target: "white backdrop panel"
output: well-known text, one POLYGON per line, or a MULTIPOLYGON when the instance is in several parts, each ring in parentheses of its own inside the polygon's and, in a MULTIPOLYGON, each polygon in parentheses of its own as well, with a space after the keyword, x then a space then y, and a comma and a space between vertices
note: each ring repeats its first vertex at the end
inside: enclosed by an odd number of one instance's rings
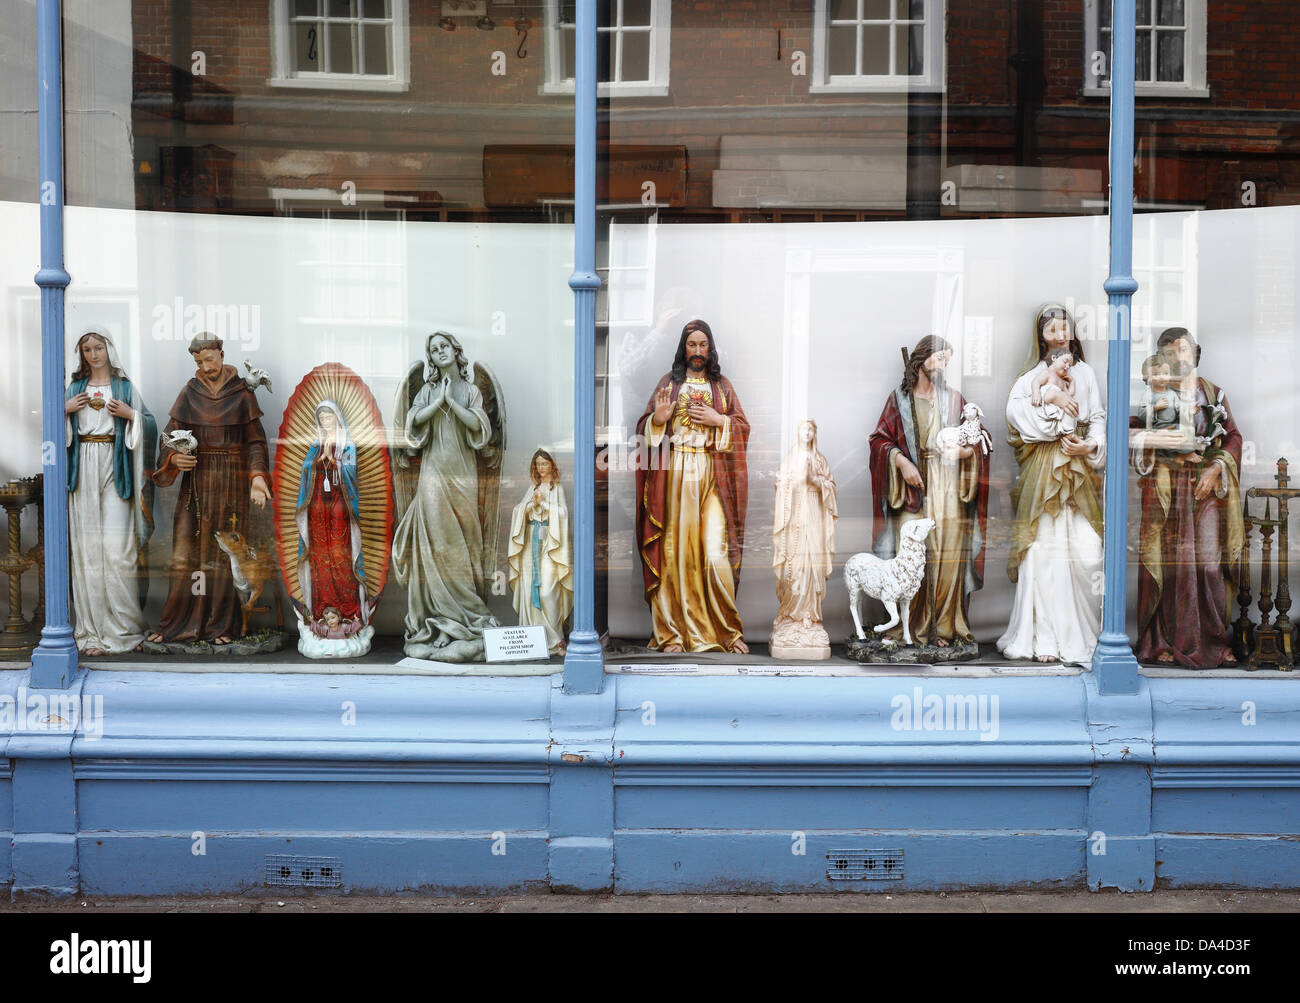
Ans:
MULTIPOLYGON (((1086 357, 1105 387, 1107 364, 1107 220, 1103 217, 1052 219, 616 227, 612 239, 614 260, 644 261, 644 268, 611 271, 611 302, 641 303, 641 314, 611 325, 611 436, 631 433, 656 381, 670 366, 682 325, 691 316, 703 316, 714 328, 724 373, 732 380, 751 423, 749 503, 739 601, 748 639, 766 641, 775 609, 771 537, 774 477, 799 419, 811 415, 840 489, 836 564, 823 613, 833 640, 843 639, 851 628, 841 570, 849 555, 870 548, 871 500, 867 440, 902 369, 900 346, 910 348, 926 333, 941 333, 956 346, 949 380, 983 408, 994 441, 984 590, 972 598, 971 622, 978 640, 991 643, 1005 628, 1014 588, 1006 573, 1010 510, 1008 491, 1018 469, 1006 443, 1005 398, 1029 350, 1033 313, 1046 299, 1066 303, 1077 319, 1086 357), (634 283, 637 297, 622 295, 634 283)), ((1191 328, 1205 346, 1202 373, 1225 388, 1246 441, 1242 487, 1270 482, 1277 456, 1300 460, 1296 373, 1300 355, 1294 332, 1299 208, 1283 208, 1139 216, 1135 228, 1135 272, 1143 285, 1135 300, 1131 393, 1135 402, 1143 389, 1139 368, 1162 328, 1179 324, 1191 328)), ((610 469, 610 622, 613 635, 645 639, 651 628, 633 537, 634 474, 615 466, 610 469)), ((1132 506, 1130 546, 1136 543, 1137 505, 1132 506)))

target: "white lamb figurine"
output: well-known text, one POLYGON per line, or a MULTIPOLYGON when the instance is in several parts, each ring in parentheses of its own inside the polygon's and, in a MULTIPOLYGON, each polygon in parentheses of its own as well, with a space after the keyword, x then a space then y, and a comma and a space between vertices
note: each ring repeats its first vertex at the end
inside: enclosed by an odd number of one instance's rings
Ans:
MULTIPOLYGON (((877 633, 883 633, 902 621, 905 647, 912 645, 908 613, 912 599, 919 587, 924 575, 926 558, 925 540, 936 525, 933 519, 924 518, 905 523, 901 529, 897 557, 885 561, 869 553, 857 553, 846 563, 844 574, 849 596, 849 604, 858 639, 866 640, 858 608, 863 594, 879 599, 885 606, 890 616, 889 621, 872 629, 877 633)), ((884 644, 892 644, 892 640, 884 639, 884 644)))
POLYGON ((979 446, 986 456, 991 448, 991 436, 982 428, 981 421, 984 412, 975 403, 967 403, 961 412, 962 424, 956 427, 945 427, 936 434, 936 443, 941 448, 967 446, 979 446))

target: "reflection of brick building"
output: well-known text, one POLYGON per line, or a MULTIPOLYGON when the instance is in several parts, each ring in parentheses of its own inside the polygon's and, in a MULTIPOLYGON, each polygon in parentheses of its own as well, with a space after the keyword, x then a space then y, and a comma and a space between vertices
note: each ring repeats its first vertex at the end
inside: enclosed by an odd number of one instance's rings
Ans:
MULTIPOLYGON (((685 190, 653 191, 664 220, 844 219, 1098 212, 1104 205, 1107 129, 1105 88, 1091 73, 1109 52, 1104 11, 1092 0, 947 0, 896 0, 761 2, 742 9, 715 3, 614 0, 603 75, 613 79, 608 140, 616 146, 684 147, 685 190)), ((402 209, 411 218, 563 219, 565 192, 528 207, 508 180, 494 193, 491 156, 485 192, 484 147, 570 146, 572 125, 569 2, 448 4, 367 0, 244 0, 218 5, 134 3, 133 154, 139 207, 274 213, 333 203, 351 181, 359 209, 402 209), (176 172, 207 181, 195 191, 176 172)), ((1137 139, 1137 196, 1140 204, 1217 208, 1241 205, 1242 182, 1253 181, 1258 205, 1291 202, 1300 185, 1294 154, 1297 31, 1291 3, 1183 1, 1139 6, 1170 23, 1141 26, 1137 139)), ((642 190, 636 157, 613 173, 612 203, 642 190)))

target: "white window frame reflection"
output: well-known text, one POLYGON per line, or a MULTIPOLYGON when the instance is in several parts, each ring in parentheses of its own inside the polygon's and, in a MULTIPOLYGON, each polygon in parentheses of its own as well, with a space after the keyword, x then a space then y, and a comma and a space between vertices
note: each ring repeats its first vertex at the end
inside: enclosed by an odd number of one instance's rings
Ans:
POLYGON ((1145 359, 1155 353, 1157 336, 1166 328, 1180 326, 1198 332, 1199 210, 1176 214, 1161 212, 1136 213, 1133 218, 1133 275, 1139 285, 1132 304, 1131 378, 1134 390, 1131 400, 1138 401, 1142 382, 1141 366, 1145 359), (1171 303, 1167 291, 1170 282, 1178 284, 1177 301, 1171 303), (1170 252, 1164 240, 1177 233, 1177 250, 1170 252))
MULTIPOLYGON (((293 0, 271 0, 272 47, 273 59, 272 73, 268 82, 270 86, 316 89, 339 89, 363 91, 405 91, 409 89, 409 25, 408 0, 391 0, 391 18, 322 18, 332 23, 381 24, 390 26, 391 48, 389 55, 390 74, 374 74, 295 70, 293 54, 293 0)), ((364 45, 364 38, 358 51, 359 55, 364 45)))
MULTIPOLYGON (((624 0, 610 0, 611 25, 597 27, 601 40, 611 34, 615 34, 616 42, 610 69, 612 80, 597 83, 599 96, 634 97, 661 97, 669 93, 671 0, 652 0, 649 29, 621 25, 624 0), (625 81, 621 79, 622 34, 632 30, 649 33, 648 80, 625 81)), ((574 91, 574 77, 564 75, 564 32, 575 32, 576 25, 560 21, 560 0, 545 0, 545 82, 542 88, 544 94, 572 95, 574 91)))
POLYGON ((374 192, 357 192, 355 206, 342 207, 335 189, 271 189, 268 193, 282 216, 306 215, 323 223, 318 240, 303 243, 303 256, 297 263, 302 270, 302 305, 296 323, 327 329, 388 329, 401 332, 408 324, 408 265, 405 209, 392 207, 393 202, 415 201, 413 196, 395 196, 374 192), (371 223, 396 224, 396 233, 375 252, 371 223))
MULTIPOLYGON (((924 0, 923 29, 923 53, 925 72, 915 75, 904 73, 876 74, 831 74, 829 61, 830 31, 832 24, 851 23, 831 20, 828 0, 815 0, 814 9, 812 70, 809 87, 811 93, 847 93, 880 92, 913 93, 940 92, 944 91, 945 57, 944 36, 946 19, 945 0, 924 0)), ((897 8, 891 0, 889 36, 892 54, 896 45, 895 23, 912 19, 897 17, 897 8)), ((858 63, 861 64, 862 36, 860 26, 866 15, 866 0, 857 0, 858 45, 858 63)), ((896 65, 898 53, 893 54, 892 58, 896 65)))
MULTIPOLYGON (((1181 29, 1184 38, 1183 57, 1184 79, 1180 81, 1164 81, 1137 79, 1135 83, 1135 97, 1159 97, 1206 98, 1210 96, 1207 84, 1207 0, 1184 0, 1184 24, 1181 29)), ((1110 97, 1109 65, 1099 74, 1094 73, 1100 54, 1104 54, 1100 12, 1103 5, 1109 5, 1112 0, 1085 0, 1084 63, 1084 95, 1110 97)), ((1153 25, 1158 18, 1158 0, 1150 0, 1150 24, 1145 25, 1151 32, 1151 74, 1158 74, 1158 56, 1157 37, 1163 29, 1164 33, 1180 30, 1174 27, 1158 28, 1153 25)))

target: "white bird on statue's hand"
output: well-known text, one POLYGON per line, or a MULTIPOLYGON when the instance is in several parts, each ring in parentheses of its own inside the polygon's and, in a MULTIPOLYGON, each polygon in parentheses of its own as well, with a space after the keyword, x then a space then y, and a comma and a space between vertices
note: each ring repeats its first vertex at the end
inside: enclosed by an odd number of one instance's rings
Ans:
POLYGON ((266 371, 262 369, 252 367, 249 361, 245 358, 244 365, 249 374, 243 379, 249 389, 255 391, 259 385, 265 385, 269 392, 273 392, 270 378, 266 371))
POLYGON ((187 429, 178 429, 164 436, 164 444, 183 455, 192 455, 196 452, 198 443, 192 432, 187 429))

